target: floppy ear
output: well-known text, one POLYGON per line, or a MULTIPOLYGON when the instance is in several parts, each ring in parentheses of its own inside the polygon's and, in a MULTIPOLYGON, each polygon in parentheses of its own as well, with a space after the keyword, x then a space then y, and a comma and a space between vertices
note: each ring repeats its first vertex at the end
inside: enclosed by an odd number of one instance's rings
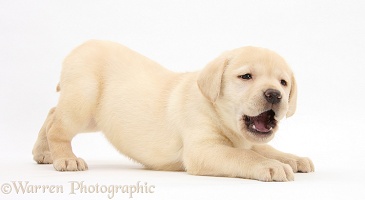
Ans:
POLYGON ((288 111, 286 115, 286 117, 290 117, 294 114, 296 110, 297 100, 297 85, 294 75, 292 75, 292 83, 290 92, 289 97, 289 107, 288 111))
POLYGON ((205 97, 213 103, 216 101, 220 93, 221 85, 222 81, 222 77, 225 69, 228 64, 229 59, 228 55, 230 54, 227 52, 225 52, 217 58, 212 61, 209 63, 207 65, 200 73, 198 77, 197 83, 200 90, 205 97))

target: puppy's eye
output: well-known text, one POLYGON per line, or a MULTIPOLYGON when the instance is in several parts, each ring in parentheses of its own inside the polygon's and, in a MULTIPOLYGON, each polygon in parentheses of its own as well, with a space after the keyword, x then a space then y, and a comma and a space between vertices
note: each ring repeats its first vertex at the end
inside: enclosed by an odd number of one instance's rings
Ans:
POLYGON ((246 80, 252 79, 252 75, 250 73, 246 73, 248 74, 241 75, 238 77, 246 80))
POLYGON ((282 79, 281 81, 281 85, 286 86, 287 86, 287 82, 286 81, 282 79))

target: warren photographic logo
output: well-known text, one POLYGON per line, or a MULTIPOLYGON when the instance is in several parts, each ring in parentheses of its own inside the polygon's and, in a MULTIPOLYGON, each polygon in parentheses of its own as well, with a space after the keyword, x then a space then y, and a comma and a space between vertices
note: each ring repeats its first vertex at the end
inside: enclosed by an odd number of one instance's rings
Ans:
POLYGON ((119 194, 129 198, 133 198, 137 194, 153 194, 155 191, 155 185, 148 184, 147 182, 143 182, 139 181, 135 184, 127 185, 108 185, 96 183, 93 184, 85 183, 85 181, 70 181, 65 185, 43 185, 30 183, 29 181, 13 181, 6 183, 1 184, 1 193, 5 195, 12 194, 61 194, 75 195, 90 194, 106 194, 109 199, 113 199, 117 195, 119 194))

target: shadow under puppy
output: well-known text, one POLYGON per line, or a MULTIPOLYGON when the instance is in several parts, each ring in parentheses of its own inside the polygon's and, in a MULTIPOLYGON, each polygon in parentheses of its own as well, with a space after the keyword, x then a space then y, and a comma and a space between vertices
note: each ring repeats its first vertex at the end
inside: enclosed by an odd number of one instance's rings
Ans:
POLYGON ((74 154, 71 145, 72 138, 78 133, 102 131, 112 144, 122 153, 151 169, 158 170, 186 170, 189 174, 200 175, 237 177, 267 181, 294 181, 294 172, 313 172, 315 167, 310 159, 281 152, 266 144, 273 138, 281 119, 292 116, 296 110, 297 88, 293 73, 283 58, 274 52, 263 48, 253 47, 244 47, 225 52, 208 64, 202 71, 187 73, 175 73, 164 68, 157 63, 119 44, 107 41, 92 40, 81 45, 71 52, 64 61, 59 86, 60 96, 57 106, 51 109, 40 132, 33 150, 34 160, 40 163, 53 163, 54 168, 59 171, 73 171, 86 170, 88 167, 85 161, 74 154))

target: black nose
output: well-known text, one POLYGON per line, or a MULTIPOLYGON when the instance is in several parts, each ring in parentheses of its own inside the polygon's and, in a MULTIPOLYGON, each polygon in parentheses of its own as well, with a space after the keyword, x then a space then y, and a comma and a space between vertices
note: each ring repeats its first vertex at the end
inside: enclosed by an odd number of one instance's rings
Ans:
POLYGON ((270 103, 275 104, 279 103, 282 97, 280 91, 273 89, 269 89, 264 92, 265 99, 270 103))

